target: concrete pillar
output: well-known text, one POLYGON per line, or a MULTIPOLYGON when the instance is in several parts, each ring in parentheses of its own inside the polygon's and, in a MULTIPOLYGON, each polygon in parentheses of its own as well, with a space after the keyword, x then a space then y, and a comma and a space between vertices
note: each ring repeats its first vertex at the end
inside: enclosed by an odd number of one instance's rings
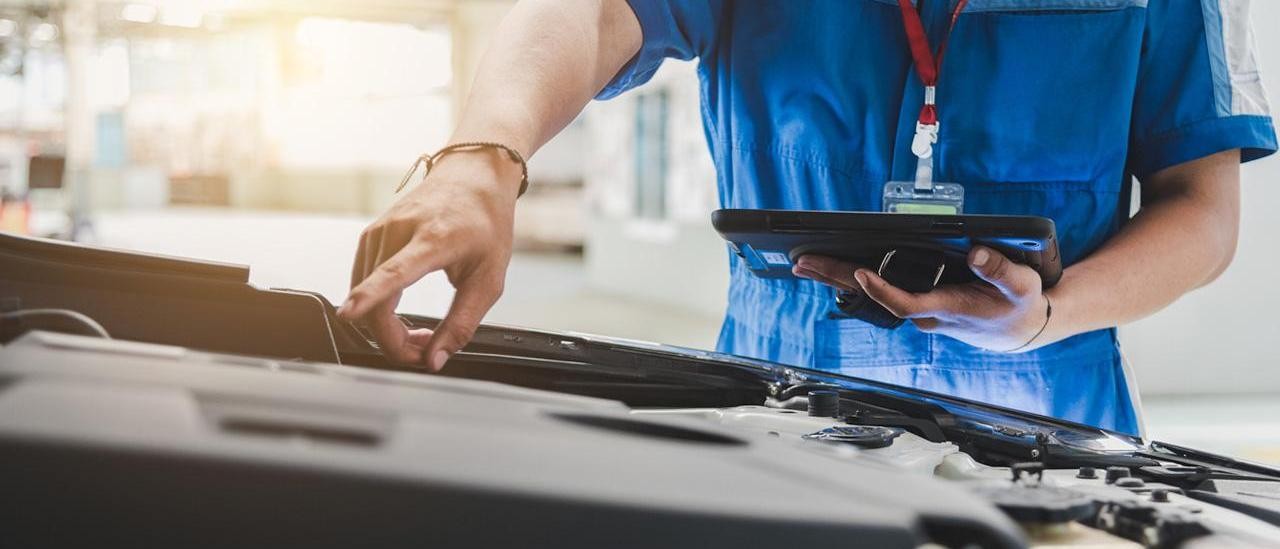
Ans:
POLYGON ((75 237, 89 223, 91 178, 96 142, 96 111, 91 100, 92 85, 90 81, 95 52, 97 17, 96 0, 68 0, 64 5, 62 31, 66 69, 67 92, 64 120, 66 166, 64 183, 71 223, 71 237, 75 237))

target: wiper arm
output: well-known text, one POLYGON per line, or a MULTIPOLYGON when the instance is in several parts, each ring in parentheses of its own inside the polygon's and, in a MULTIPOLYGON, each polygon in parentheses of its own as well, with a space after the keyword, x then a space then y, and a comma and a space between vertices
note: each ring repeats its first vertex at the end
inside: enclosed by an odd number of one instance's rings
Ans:
POLYGON ((1158 441, 1152 441, 1149 446, 1151 451, 1147 454, 1155 458, 1176 462, 1185 465, 1202 467, 1212 469, 1219 478, 1230 478, 1238 480, 1257 480, 1280 481, 1280 469, 1257 463, 1250 462, 1158 441))

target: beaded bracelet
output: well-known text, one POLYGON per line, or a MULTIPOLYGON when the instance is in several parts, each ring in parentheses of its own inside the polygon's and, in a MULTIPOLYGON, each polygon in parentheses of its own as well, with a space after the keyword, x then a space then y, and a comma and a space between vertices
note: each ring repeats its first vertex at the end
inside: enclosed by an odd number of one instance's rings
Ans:
POLYGON ((526 191, 529 185, 527 164, 523 156, 516 150, 500 143, 492 142, 465 142, 447 146, 432 154, 424 154, 416 159, 395 190, 396 193, 400 192, 409 182, 418 169, 420 165, 424 167, 424 178, 426 177, 439 159, 447 154, 455 152, 466 152, 487 149, 497 149, 505 152, 512 161, 520 164, 522 175, 521 183, 517 197, 522 196, 526 191))

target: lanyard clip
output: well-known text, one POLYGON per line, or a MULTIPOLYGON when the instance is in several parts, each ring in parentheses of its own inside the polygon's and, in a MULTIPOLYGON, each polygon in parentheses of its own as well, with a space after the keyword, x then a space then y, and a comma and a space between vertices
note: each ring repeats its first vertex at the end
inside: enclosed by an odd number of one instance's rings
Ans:
POLYGON ((917 164, 914 188, 918 192, 932 192, 933 166, 933 145, 938 141, 939 123, 926 124, 918 122, 911 148, 917 159, 917 164))
POLYGON ((916 127, 916 131, 912 142, 911 149, 912 153, 921 159, 930 158, 933 153, 933 145, 938 141, 939 129, 939 123, 926 124, 918 122, 916 127))

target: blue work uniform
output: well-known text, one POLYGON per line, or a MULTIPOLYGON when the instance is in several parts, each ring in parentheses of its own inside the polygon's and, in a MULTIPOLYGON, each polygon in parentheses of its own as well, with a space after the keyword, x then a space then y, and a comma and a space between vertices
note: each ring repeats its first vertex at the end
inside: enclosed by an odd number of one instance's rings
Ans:
MULTIPOLYGON (((1275 152, 1276 137, 1250 46, 1246 1, 1215 0, 969 0, 951 34, 937 90, 941 133, 935 148, 935 180, 964 184, 966 213, 1038 215, 1055 220, 1065 265, 1082 260, 1118 232, 1130 217, 1131 181, 1168 167, 1229 149, 1241 149, 1244 162, 1275 152)), ((643 47, 599 95, 603 100, 648 81, 665 58, 698 59, 706 138, 717 169, 722 207, 863 211, 881 211, 884 183, 912 180, 917 161, 910 148, 923 98, 896 0, 629 0, 643 30, 643 47)), ((947 337, 919 332, 910 322, 896 330, 883 330, 858 320, 837 318, 833 289, 811 281, 756 278, 733 258, 727 311, 718 345, 720 351, 920 388, 1134 434, 1140 430, 1114 328, 1084 333, 1030 352, 1007 354, 986 351, 947 337)), ((939 44, 955 0, 925 1, 920 13, 932 45, 939 44)))

